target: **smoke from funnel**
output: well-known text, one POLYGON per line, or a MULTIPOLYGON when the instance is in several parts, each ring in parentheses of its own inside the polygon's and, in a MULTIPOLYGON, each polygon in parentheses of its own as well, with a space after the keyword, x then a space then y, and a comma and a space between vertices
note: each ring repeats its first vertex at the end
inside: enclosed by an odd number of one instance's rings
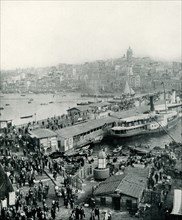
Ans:
POLYGON ((150 96, 150 111, 153 112, 155 110, 154 105, 153 96, 150 96))

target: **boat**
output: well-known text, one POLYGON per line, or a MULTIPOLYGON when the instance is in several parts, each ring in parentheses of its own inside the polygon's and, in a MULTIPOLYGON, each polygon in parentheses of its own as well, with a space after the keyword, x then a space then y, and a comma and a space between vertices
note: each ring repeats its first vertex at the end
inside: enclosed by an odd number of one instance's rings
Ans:
POLYGON ((93 104, 96 103, 92 101, 88 101, 88 104, 93 104))
POLYGON ((4 110, 4 108, 2 107, 0 107, 0 110, 4 110))
POLYGON ((113 150, 113 154, 116 154, 121 153, 122 149, 122 146, 121 146, 117 147, 117 148, 113 150))
POLYGON ((138 135, 139 135, 162 132, 166 130, 168 130, 172 128, 177 124, 178 118, 178 113, 176 111, 172 111, 162 114, 156 114, 151 116, 151 114, 142 114, 128 117, 120 120, 117 125, 112 128, 111 129, 111 134, 112 136, 125 137, 130 137, 138 135))
POLYGON ((131 153, 137 154, 136 153, 139 155, 146 155, 150 153, 151 152, 150 147, 149 149, 147 145, 146 147, 140 146, 128 146, 129 150, 130 148, 131 153))
POLYGON ((11 105, 7 103, 6 106, 7 106, 11 105))
POLYGON ((21 119, 32 118, 34 116, 32 115, 27 115, 29 116, 24 116, 20 117, 21 119))
POLYGON ((94 137, 96 138, 90 139, 90 142, 95 144, 98 143, 99 143, 103 140, 104 136, 102 133, 101 135, 94 137))
POLYGON ((55 103, 52 101, 50 102, 48 103, 50 104, 55 103))
POLYGON ((21 94, 21 96, 27 96, 25 94, 21 94))
POLYGON ((39 105, 47 105, 47 103, 42 103, 39 105))
POLYGON ((30 104, 32 102, 30 101, 27 103, 30 104))
POLYGON ((90 145, 86 145, 82 147, 77 147, 79 148, 75 149, 75 153, 76 153, 81 156, 87 154, 89 156, 91 156, 93 152, 93 148, 92 150, 90 145))
POLYGON ((86 102, 80 102, 82 103, 77 103, 77 105, 88 105, 90 103, 86 102))
POLYGON ((122 154, 123 156, 127 156, 130 155, 130 150, 128 148, 124 148, 123 150, 122 148, 122 154))
POLYGON ((169 130, 174 127, 177 123, 179 117, 177 111, 170 111, 166 109, 158 110, 159 111, 154 111, 153 98, 150 99, 151 108, 151 112, 150 112, 146 114, 140 114, 121 119, 117 123, 117 125, 112 128, 111 129, 110 134, 113 136, 126 138, 124 137, 132 137, 138 135, 148 134, 162 132, 169 130))

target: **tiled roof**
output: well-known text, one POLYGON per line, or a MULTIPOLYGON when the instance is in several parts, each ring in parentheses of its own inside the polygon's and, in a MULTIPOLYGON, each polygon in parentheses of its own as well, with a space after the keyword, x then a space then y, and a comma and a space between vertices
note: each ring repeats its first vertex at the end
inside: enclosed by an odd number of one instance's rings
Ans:
POLYGON ((118 193, 129 196, 135 198, 140 198, 143 192, 146 187, 146 178, 139 177, 134 175, 127 175, 127 176, 123 178, 123 179, 118 186, 116 190, 118 193))
POLYGON ((98 120, 93 120, 80 124, 73 126, 72 126, 57 130, 56 133, 61 137, 68 138, 76 136, 82 134, 86 132, 88 132, 93 129, 103 126, 104 124, 111 123, 115 122, 115 119, 110 117, 106 117, 108 118, 96 119, 98 120))
POLYGON ((115 193, 116 190, 120 183, 124 177, 125 176, 123 173, 122 175, 118 175, 112 176, 105 180, 104 182, 100 183, 100 184, 96 190, 95 190, 94 194, 95 196, 99 196, 111 194, 115 193))
POLYGON ((125 173, 128 174, 140 177, 148 178, 149 172, 149 168, 145 167, 147 168, 132 167, 126 167, 125 169, 125 173))
POLYGON ((90 110, 89 105, 81 105, 83 106, 78 106, 71 108, 66 111, 69 111, 75 109, 76 109, 82 112, 85 111, 89 110, 88 111, 90 110))
POLYGON ((51 130, 47 129, 34 129, 36 130, 29 131, 29 134, 33 137, 35 137, 39 139, 44 138, 50 137, 54 137, 58 135, 57 134, 51 130))
POLYGON ((128 169, 126 169, 124 174, 112 176, 107 179, 98 186, 98 188, 94 191, 95 196, 109 195, 107 194, 119 193, 123 195, 129 196, 133 198, 140 198, 143 192, 146 187, 147 183, 147 179, 149 170, 148 168, 133 168, 128 167, 128 169))

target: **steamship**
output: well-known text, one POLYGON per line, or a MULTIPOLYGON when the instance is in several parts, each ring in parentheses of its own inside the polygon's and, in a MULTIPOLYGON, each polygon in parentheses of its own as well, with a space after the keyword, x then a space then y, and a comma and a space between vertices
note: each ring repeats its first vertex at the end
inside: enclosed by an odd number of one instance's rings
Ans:
POLYGON ((141 114, 121 119, 119 120, 121 121, 117 122, 117 125, 112 128, 110 133, 112 136, 123 137, 130 137, 138 135, 154 133, 162 132, 168 130, 172 128, 177 124, 178 118, 178 113, 175 111, 169 111, 166 109, 155 111, 154 109, 153 98, 151 95, 150 100, 150 112, 147 114, 141 114))

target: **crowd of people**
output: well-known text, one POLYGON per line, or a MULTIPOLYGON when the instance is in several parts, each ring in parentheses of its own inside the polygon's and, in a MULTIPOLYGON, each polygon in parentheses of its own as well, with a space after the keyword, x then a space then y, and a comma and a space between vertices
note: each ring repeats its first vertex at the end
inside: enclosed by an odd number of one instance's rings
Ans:
POLYGON ((52 206, 49 208, 46 203, 45 200, 46 199, 43 199, 42 204, 42 206, 35 204, 34 203, 33 199, 31 200, 29 200, 33 203, 30 205, 25 198, 21 195, 20 194, 17 198, 15 206, 13 206, 9 208, 3 208, 1 211, 1 216, 0 218, 4 220, 53 220, 56 218, 56 214, 59 210, 59 201, 52 200, 52 206), (25 199, 25 201, 22 200, 25 199))

